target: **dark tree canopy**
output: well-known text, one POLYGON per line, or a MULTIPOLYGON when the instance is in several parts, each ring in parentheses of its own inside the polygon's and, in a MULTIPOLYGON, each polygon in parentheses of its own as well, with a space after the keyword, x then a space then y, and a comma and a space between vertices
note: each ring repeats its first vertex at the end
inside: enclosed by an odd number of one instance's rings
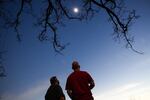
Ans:
POLYGON ((1 29, 9 28, 13 28, 16 34, 17 39, 21 42, 21 38, 20 29, 19 29, 22 22, 22 18, 24 17, 24 13, 27 13, 33 16, 33 18, 37 18, 36 26, 37 24, 41 29, 41 30, 38 35, 38 39, 41 41, 50 41, 53 45, 54 50, 59 53, 67 46, 62 44, 61 45, 61 41, 59 41, 57 30, 59 30, 59 27, 64 24, 64 20, 69 20, 69 21, 73 20, 77 20, 81 21, 84 20, 88 20, 94 17, 96 12, 97 13, 103 11, 107 14, 108 18, 108 20, 112 25, 113 31, 114 29, 113 35, 116 40, 122 40, 126 43, 126 47, 129 48, 135 52, 140 54, 143 52, 140 52, 133 47, 133 36, 130 35, 128 31, 129 31, 129 28, 132 24, 138 17, 135 10, 130 10, 125 7, 125 5, 124 0, 38 0, 40 1, 34 0, 0 0, 0 21, 2 22, 0 26, 1 29), (80 4, 81 13, 74 15, 68 5, 68 2, 75 2, 75 1, 80 4), (38 8, 41 8, 42 12, 40 10, 36 10, 37 6, 35 6, 37 1, 38 3, 39 1, 40 6, 42 6, 38 8), (12 10, 11 8, 16 8, 16 10, 12 10), (38 14, 34 15, 34 13, 35 12, 38 14), (53 35, 52 36, 51 38, 49 34, 53 35))

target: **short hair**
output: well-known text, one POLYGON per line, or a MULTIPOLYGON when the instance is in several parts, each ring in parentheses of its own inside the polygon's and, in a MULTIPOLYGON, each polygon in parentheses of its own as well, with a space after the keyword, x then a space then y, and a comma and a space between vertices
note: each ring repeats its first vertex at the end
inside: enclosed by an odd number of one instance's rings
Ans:
POLYGON ((53 84, 57 81, 57 77, 55 76, 54 76, 50 78, 50 83, 53 84))
POLYGON ((75 69, 80 68, 80 66, 78 62, 77 61, 73 61, 72 64, 72 69, 75 70, 75 69))

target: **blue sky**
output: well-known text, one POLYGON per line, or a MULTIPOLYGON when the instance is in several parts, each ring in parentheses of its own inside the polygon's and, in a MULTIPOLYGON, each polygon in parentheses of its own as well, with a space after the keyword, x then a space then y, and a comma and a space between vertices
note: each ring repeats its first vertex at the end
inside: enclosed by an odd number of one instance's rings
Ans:
POLYGON ((60 81, 60 83, 67 98, 66 92, 64 88, 65 86, 67 76, 72 72, 71 68, 71 64, 73 60, 78 60, 81 66, 81 70, 86 70, 91 74, 95 81, 96 87, 92 90, 95 100, 134 100, 132 99, 141 100, 150 100, 150 78, 149 80, 150 72, 150 44, 149 46, 150 38, 150 33, 149 35, 150 27, 150 15, 149 11, 150 7, 150 0, 127 0, 126 2, 129 8, 136 9, 138 14, 141 16, 133 25, 129 32, 135 36, 135 41, 134 46, 139 50, 144 51, 143 55, 138 54, 130 50, 125 48, 122 42, 120 44, 114 41, 111 34, 113 30, 111 24, 107 20, 106 16, 103 12, 95 17, 90 21, 86 22, 82 22, 74 21, 66 23, 66 27, 61 27, 58 31, 62 43, 71 43, 63 52, 63 56, 55 53, 53 49, 51 44, 47 42, 42 42, 38 41, 37 36, 40 29, 28 24, 28 21, 23 22, 26 23, 21 27, 23 30, 23 40, 21 43, 17 42, 14 33, 9 33, 9 29, 7 36, 6 47, 5 47, 7 51, 4 64, 6 68, 7 76, 6 78, 0 78, 0 93, 4 100, 34 100, 32 99, 40 100, 44 99, 45 92, 49 86, 49 78, 54 75, 56 75, 60 81))

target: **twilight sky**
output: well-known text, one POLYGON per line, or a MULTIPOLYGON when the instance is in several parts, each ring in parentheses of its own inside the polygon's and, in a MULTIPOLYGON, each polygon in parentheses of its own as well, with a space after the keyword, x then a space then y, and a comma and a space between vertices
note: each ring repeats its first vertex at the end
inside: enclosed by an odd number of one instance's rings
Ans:
POLYGON ((49 78, 54 75, 58 77, 59 80, 67 99, 69 100, 65 90, 65 85, 67 76, 72 72, 71 68, 71 64, 73 60, 79 61, 82 70, 88 71, 91 75, 95 81, 96 87, 92 90, 95 100, 150 100, 150 43, 150 19, 149 21, 150 15, 150 0, 126 0, 126 4, 129 8, 136 9, 138 14, 141 16, 133 25, 130 30, 130 33, 135 36, 135 41, 134 46, 139 50, 143 51, 145 53, 142 55, 138 54, 130 50, 125 48, 122 42, 120 44, 114 41, 111 34, 113 30, 111 24, 107 20, 106 14, 102 12, 97 15, 90 21, 86 22, 82 22, 76 21, 66 22, 66 27, 60 27, 58 31, 62 43, 71 43, 67 47, 63 52, 63 56, 55 53, 53 49, 51 44, 47 42, 40 42, 37 38, 38 33, 40 29, 36 29, 39 27, 34 27, 28 24, 30 22, 26 20, 21 28, 23 33, 23 40, 21 43, 17 42, 14 33, 7 33, 5 43, 5 49, 8 51, 5 55, 5 60, 4 64, 6 68, 7 78, 0 78, 0 94, 3 100, 43 100, 47 89, 49 86, 49 78))

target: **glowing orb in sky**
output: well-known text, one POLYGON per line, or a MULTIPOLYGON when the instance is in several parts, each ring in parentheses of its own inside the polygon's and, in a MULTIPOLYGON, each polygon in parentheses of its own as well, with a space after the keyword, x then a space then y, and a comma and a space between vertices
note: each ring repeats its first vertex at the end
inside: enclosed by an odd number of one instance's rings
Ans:
POLYGON ((73 7, 73 12, 76 13, 80 12, 79 11, 79 10, 76 6, 74 9, 73 7))

